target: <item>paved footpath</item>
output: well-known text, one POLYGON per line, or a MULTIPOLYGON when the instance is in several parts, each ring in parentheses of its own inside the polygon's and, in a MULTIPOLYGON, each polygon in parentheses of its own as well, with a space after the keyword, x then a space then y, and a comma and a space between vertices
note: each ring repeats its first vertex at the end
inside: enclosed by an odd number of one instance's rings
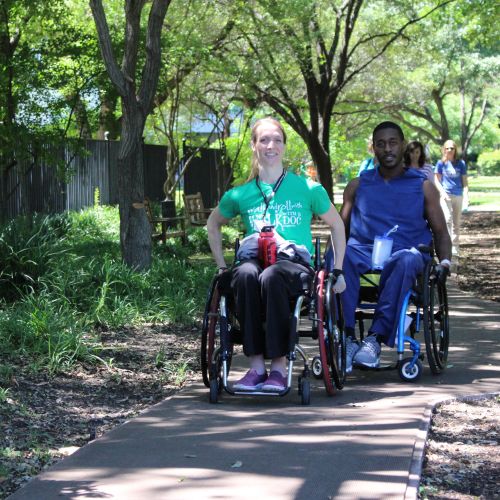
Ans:
POLYGON ((500 388, 499 347, 500 308, 498 303, 478 300, 460 292, 452 284, 449 294, 452 335, 448 369, 441 376, 433 376, 424 362, 424 376, 417 385, 401 382, 396 371, 380 372, 353 371, 344 390, 329 398, 319 381, 313 381, 311 407, 302 407, 296 391, 284 398, 240 398, 223 395, 219 404, 209 405, 206 387, 201 384, 191 386, 89 444, 40 475, 9 498, 39 500, 64 498, 79 499, 273 499, 415 499, 426 426, 434 403, 457 396, 495 392, 500 388))

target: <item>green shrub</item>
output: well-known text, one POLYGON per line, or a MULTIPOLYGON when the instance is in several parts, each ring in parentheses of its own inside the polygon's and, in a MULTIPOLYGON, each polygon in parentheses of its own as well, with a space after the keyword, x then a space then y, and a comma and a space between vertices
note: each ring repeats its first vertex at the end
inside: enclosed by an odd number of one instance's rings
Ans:
MULTIPOLYGON (((77 360, 98 360, 99 344, 93 337, 99 328, 119 328, 126 325, 156 322, 192 325, 199 319, 213 272, 213 265, 206 265, 212 259, 207 255, 191 260, 192 254, 209 250, 205 228, 191 229, 189 244, 183 247, 177 239, 168 240, 166 245, 154 245, 152 268, 147 272, 134 272, 122 262, 119 241, 119 218, 117 208, 96 207, 76 213, 70 213, 47 217, 19 218, 0 228, 0 256, 4 262, 0 274, 0 359, 28 357, 35 366, 54 371, 66 368, 77 360)), ((238 229, 227 227, 223 232, 225 243, 231 248, 238 233, 238 229)))
POLYGON ((2 264, 0 268, 0 299, 14 300, 24 293, 36 290, 39 278, 46 272, 54 266, 54 262, 59 258, 64 251, 59 244, 67 237, 70 226, 70 219, 67 213, 50 216, 43 216, 36 214, 30 217, 22 216, 10 221, 0 228, 0 260, 2 264))
MULTIPOLYGON (((198 253, 210 253, 210 247, 208 241, 208 235, 206 227, 200 227, 188 230, 188 245, 191 250, 198 253)), ((222 243, 224 248, 233 248, 235 240, 239 237, 239 229, 235 226, 230 225, 222 227, 222 243)), ((237 224, 236 220, 235 224, 237 224)))
POLYGON ((490 151, 481 153, 478 158, 477 163, 481 175, 489 176, 500 175, 500 150, 490 151))

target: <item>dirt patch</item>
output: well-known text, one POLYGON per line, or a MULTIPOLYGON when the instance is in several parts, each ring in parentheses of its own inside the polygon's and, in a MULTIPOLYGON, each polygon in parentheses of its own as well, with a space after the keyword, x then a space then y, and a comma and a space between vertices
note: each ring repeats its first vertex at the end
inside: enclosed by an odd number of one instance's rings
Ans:
POLYGON ((500 397, 486 398, 488 399, 453 401, 440 406, 436 409, 426 444, 426 451, 420 488, 420 498, 432 500, 437 499, 492 499, 500 497, 500 456, 497 451, 500 440, 500 397))
MULTIPOLYGON (((5 399, 0 401, 0 499, 8 496, 41 471, 88 442, 136 415, 146 408, 170 395, 192 380, 199 380, 199 328, 181 329, 172 326, 147 326, 139 328, 130 328, 115 332, 101 332, 104 349, 101 357, 107 362, 94 365, 78 365, 73 371, 50 377, 30 374, 29 361, 13 368, 5 399)), ((499 488, 495 474, 499 466, 494 441, 498 447, 498 399, 483 403, 454 403, 438 408, 433 419, 433 429, 429 437, 421 486, 421 498, 443 499, 498 498, 499 488)), ((461 256, 456 278, 461 289, 487 299, 500 301, 500 213, 467 213, 464 218, 461 256)))
POLYGON ((500 212, 470 212, 464 214, 462 228, 459 263, 457 271, 457 279, 460 289, 471 293, 478 297, 496 301, 500 301, 500 212))
MULTIPOLYGON (((423 468, 420 485, 419 498, 432 500, 443 499, 487 499, 500 498, 500 482, 499 478, 500 462, 498 447, 500 443, 500 410, 499 397, 494 398, 451 402, 437 407, 432 418, 432 424, 426 444, 423 468)), ((500 301, 500 212, 473 212, 464 214, 461 239, 459 264, 456 277, 457 283, 462 290, 484 299, 500 301)))

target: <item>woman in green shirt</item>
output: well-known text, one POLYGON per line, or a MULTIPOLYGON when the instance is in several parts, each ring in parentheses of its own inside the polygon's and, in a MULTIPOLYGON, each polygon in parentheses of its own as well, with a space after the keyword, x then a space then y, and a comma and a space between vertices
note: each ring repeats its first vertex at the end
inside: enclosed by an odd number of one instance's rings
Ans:
POLYGON ((215 261, 221 272, 227 269, 222 248, 221 227, 239 214, 245 223, 247 242, 256 244, 261 228, 272 225, 278 241, 277 262, 265 268, 252 250, 239 254, 239 264, 232 270, 231 285, 235 295, 236 309, 243 335, 243 349, 250 362, 250 369, 242 379, 233 384, 235 390, 282 391, 286 386, 286 356, 288 349, 290 299, 299 294, 312 275, 310 257, 312 250, 311 222, 313 215, 318 215, 331 229, 336 258, 334 266, 338 275, 335 290, 339 293, 346 287, 341 273, 345 246, 345 230, 341 219, 323 187, 317 183, 286 171, 282 164, 286 141, 286 134, 281 124, 273 118, 264 118, 256 122, 252 129, 251 144, 253 154, 251 175, 247 182, 226 192, 208 219, 207 225, 209 242, 215 261), (269 376, 266 369, 265 359, 271 359, 269 376))

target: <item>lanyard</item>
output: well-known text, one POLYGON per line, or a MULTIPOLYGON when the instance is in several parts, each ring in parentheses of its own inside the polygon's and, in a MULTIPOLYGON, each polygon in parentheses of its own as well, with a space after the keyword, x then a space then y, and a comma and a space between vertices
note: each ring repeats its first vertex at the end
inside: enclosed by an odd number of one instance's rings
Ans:
POLYGON ((259 175, 256 178, 256 184, 263 198, 265 204, 265 208, 264 213, 261 220, 264 220, 270 203, 273 198, 277 192, 283 181, 286 174, 285 168, 282 173, 278 179, 272 191, 269 195, 265 195, 260 185, 259 175))

